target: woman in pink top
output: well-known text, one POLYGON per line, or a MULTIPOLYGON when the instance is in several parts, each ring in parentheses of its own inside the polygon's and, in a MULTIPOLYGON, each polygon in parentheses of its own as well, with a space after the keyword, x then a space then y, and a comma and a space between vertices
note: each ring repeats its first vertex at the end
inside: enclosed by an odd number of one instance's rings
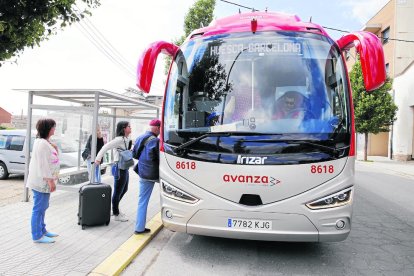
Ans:
POLYGON ((37 243, 52 243, 54 242, 53 238, 58 236, 57 234, 47 231, 45 221, 45 213, 49 205, 50 193, 55 192, 60 167, 57 146, 49 141, 50 137, 55 133, 56 122, 52 119, 41 119, 36 123, 37 137, 34 142, 26 185, 27 187, 32 189, 33 195, 33 206, 31 220, 31 232, 33 241, 37 243))

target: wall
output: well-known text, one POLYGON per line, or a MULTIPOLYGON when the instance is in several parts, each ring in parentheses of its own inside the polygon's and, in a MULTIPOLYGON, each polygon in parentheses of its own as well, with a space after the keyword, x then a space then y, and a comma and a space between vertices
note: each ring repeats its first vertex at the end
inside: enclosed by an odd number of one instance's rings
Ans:
MULTIPOLYGON (((396 14, 395 19, 396 29, 394 39, 414 41, 414 0, 396 0, 396 14)), ((395 45, 395 69, 394 76, 396 77, 403 73, 406 68, 414 61, 414 50, 413 43, 409 43, 400 41, 397 41, 395 45)))
POLYGON ((374 134, 370 134, 369 136, 368 151, 368 155, 377 156, 382 156, 387 157, 388 155, 388 144, 389 132, 381 132, 383 133, 374 134))
MULTIPOLYGON (((394 20, 396 12, 396 0, 391 0, 372 18, 366 23, 366 26, 375 25, 380 24, 381 28, 373 33, 382 38, 382 32, 389 27, 390 29, 390 33, 389 38, 395 38, 396 34, 396 25, 394 20)), ((383 45, 384 55, 386 64, 389 63, 389 74, 392 78, 394 76, 395 70, 394 71, 396 61, 394 57, 395 48, 396 44, 394 40, 388 40, 388 42, 383 45)))
POLYGON ((394 124, 393 131, 393 157, 398 160, 411 160, 413 153, 413 144, 414 136, 413 132, 414 120, 414 74, 414 61, 409 68, 400 76, 395 78, 393 85, 396 92, 398 91, 398 97, 395 97, 395 102, 399 109, 397 112, 397 120, 394 124))
MULTIPOLYGON (((382 156, 387 157, 388 155, 388 142, 389 132, 383 132, 375 135, 373 134, 369 134, 368 136, 368 140, 367 155, 370 156, 382 156)), ((364 134, 357 133, 356 138, 357 148, 356 146, 357 156, 357 160, 363 160, 364 154, 365 137, 364 134)))

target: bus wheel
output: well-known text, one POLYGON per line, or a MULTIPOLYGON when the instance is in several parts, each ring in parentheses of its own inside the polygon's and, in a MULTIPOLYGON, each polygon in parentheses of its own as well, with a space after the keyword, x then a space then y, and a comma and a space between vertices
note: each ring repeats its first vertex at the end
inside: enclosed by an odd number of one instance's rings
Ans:
POLYGON ((0 180, 2 180, 7 179, 9 175, 6 165, 2 162, 0 162, 0 180))

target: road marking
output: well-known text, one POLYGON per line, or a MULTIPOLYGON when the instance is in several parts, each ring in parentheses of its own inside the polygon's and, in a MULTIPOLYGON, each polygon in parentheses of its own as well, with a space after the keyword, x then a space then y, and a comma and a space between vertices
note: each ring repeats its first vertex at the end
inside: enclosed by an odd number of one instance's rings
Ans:
POLYGON ((95 276, 100 275, 105 275, 109 276, 116 275, 120 275, 121 273, 155 236, 162 228, 163 226, 161 219, 161 213, 157 213, 147 224, 147 227, 152 231, 149 233, 136 235, 134 234, 124 243, 92 271, 89 275, 95 276))

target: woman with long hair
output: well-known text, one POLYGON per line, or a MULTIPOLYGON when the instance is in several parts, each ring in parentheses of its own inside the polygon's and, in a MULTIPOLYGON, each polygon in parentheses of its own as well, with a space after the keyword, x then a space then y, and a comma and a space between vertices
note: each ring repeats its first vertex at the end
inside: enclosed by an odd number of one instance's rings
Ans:
MULTIPOLYGON (((87 155, 85 161, 87 165, 89 180, 92 181, 92 171, 93 167, 92 165, 94 162, 91 157, 92 137, 92 133, 88 138, 84 153, 87 155)), ((97 131, 96 149, 96 153, 97 153, 101 150, 105 143, 102 134, 100 126, 97 126, 96 133, 97 131)), ((97 184, 101 182, 101 175, 100 166, 98 165, 96 166, 95 167, 95 172, 94 180, 97 184)), ((101 159, 102 163, 103 159, 101 159)))
MULTIPOLYGON (((116 164, 119 159, 119 150, 128 150, 131 148, 132 142, 129 137, 131 131, 131 127, 129 121, 121 121, 117 123, 116 132, 116 137, 111 141, 104 145, 98 153, 95 159, 95 164, 100 165, 103 156, 105 152, 111 149, 116 149, 114 156, 114 160, 116 164)), ((112 210, 115 217, 115 221, 125 222, 129 220, 124 214, 120 212, 119 208, 119 204, 121 200, 127 191, 128 190, 129 174, 128 170, 118 169, 118 172, 114 174, 114 190, 112 198, 112 210)))
POLYGON ((29 171, 26 184, 26 187, 32 189, 33 195, 33 206, 31 220, 31 232, 33 241, 37 243, 51 243, 55 242, 53 238, 58 236, 57 234, 47 231, 45 221, 45 213, 49 206, 50 194, 56 190, 56 184, 58 179, 60 166, 57 146, 50 142, 50 137, 55 134, 56 122, 52 119, 41 119, 36 123, 37 136, 34 142, 31 158, 29 166, 29 171))

